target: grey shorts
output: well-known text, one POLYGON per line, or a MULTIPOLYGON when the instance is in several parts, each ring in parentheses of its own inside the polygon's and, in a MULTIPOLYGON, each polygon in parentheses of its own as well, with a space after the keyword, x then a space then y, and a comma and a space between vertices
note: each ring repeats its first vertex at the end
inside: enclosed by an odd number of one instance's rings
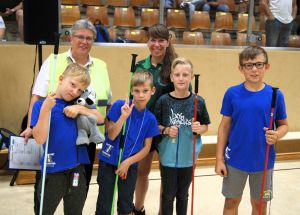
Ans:
MULTIPOLYGON (((242 196, 243 192, 248 176, 249 176, 250 195, 252 199, 259 200, 260 200, 260 196, 262 185, 263 172, 245 172, 237 169, 228 165, 227 166, 227 177, 224 177, 223 180, 222 194, 227 198, 237 198, 242 196)), ((273 169, 268 169, 267 172, 264 193, 264 197, 263 197, 265 201, 269 201, 272 199, 273 195, 273 169)))

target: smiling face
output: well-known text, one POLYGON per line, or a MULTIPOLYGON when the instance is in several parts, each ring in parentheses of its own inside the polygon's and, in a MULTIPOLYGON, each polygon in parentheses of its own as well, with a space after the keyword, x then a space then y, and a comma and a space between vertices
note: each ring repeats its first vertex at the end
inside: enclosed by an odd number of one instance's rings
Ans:
POLYGON ((161 38, 156 38, 150 37, 147 43, 149 50, 152 56, 153 57, 159 59, 163 59, 166 53, 166 50, 169 45, 169 41, 165 39, 161 38))
POLYGON ((70 40, 73 55, 78 56, 87 56, 89 53, 92 47, 94 40, 94 34, 92 30, 88 29, 78 29, 71 35, 70 40))
POLYGON ((239 67, 240 72, 244 75, 245 79, 247 84, 256 85, 258 85, 263 84, 263 80, 265 73, 269 68, 270 65, 267 63, 266 62, 265 56, 263 54, 259 54, 253 59, 244 60, 240 66, 239 67))

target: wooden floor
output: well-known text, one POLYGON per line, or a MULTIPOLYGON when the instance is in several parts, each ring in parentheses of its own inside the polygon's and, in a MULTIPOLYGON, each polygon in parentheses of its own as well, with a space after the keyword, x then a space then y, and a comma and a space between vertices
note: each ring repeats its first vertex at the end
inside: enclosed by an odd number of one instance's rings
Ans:
MULTIPOLYGON (((300 173, 300 160, 276 162, 273 180, 274 193, 274 197, 271 203, 270 210, 272 215, 299 215, 300 207, 298 200, 300 189, 299 183, 300 173)), ((222 181, 221 177, 215 175, 213 166, 201 166, 196 169, 195 180, 195 200, 194 215, 221 215, 223 210, 224 198, 221 193, 222 181)), ((33 184, 9 186, 11 175, 0 171, 0 195, 1 215, 33 215, 33 184)), ((145 203, 146 215, 157 215, 160 184, 160 175, 158 169, 153 169, 150 174, 150 179, 149 188, 145 203)), ((96 178, 97 170, 95 170, 92 179, 89 192, 82 215, 89 215, 94 214, 98 192, 98 186, 96 182, 96 178)), ((251 206, 249 196, 249 188, 247 183, 239 209, 239 214, 243 215, 247 215, 251 213, 251 206)), ((57 209, 56 215, 63 215, 63 204, 61 203, 57 209)), ((190 213, 190 201, 189 203, 188 215, 190 213)))

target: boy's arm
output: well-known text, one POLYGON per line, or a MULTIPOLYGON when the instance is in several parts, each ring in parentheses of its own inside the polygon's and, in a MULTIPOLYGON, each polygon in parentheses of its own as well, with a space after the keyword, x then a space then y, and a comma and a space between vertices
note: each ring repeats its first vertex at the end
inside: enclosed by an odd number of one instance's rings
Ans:
POLYGON ((55 98, 55 93, 52 93, 46 98, 41 108, 38 120, 36 125, 33 127, 32 132, 33 136, 37 143, 38 144, 44 144, 46 141, 48 136, 49 126, 49 122, 51 110, 55 104, 56 103, 55 98))
POLYGON ((104 122, 104 118, 100 112, 96 109, 90 109, 84 106, 77 104, 75 105, 71 105, 64 108, 64 112, 66 116, 72 118, 76 118, 79 114, 86 115, 95 115, 97 118, 97 123, 99 124, 103 124, 104 122))
POLYGON ((222 177, 227 176, 227 171, 226 166, 224 160, 224 150, 228 139, 229 133, 231 126, 232 118, 224 115, 219 126, 218 130, 218 134, 216 150, 216 159, 215 172, 222 177))
POLYGON ((27 128, 23 131, 21 131, 23 132, 19 135, 25 138, 24 139, 25 143, 27 143, 29 138, 32 136, 32 129, 30 127, 31 117, 32 113, 32 109, 35 102, 43 98, 44 97, 41 97, 37 95, 32 95, 30 102, 29 109, 28 108, 28 113, 27 128))
POLYGON ((205 124, 201 125, 199 121, 195 121, 195 122, 193 121, 191 126, 192 128, 192 132, 197 134, 201 134, 201 135, 207 132, 208 130, 208 125, 205 124))
POLYGON ((112 140, 113 140, 120 134, 122 127, 124 123, 131 113, 134 106, 133 102, 129 107, 129 101, 128 97, 125 101, 124 105, 121 108, 121 114, 119 118, 116 122, 110 121, 107 122, 106 125, 107 130, 109 139, 112 140))
POLYGON ((287 134, 288 130, 288 124, 287 119, 283 119, 285 120, 277 120, 276 122, 276 126, 277 126, 276 130, 272 130, 267 128, 264 128, 265 132, 266 142, 271 145, 274 144, 283 137, 287 134))
POLYGON ((115 139, 119 134, 121 131, 123 125, 126 119, 124 119, 121 115, 120 117, 117 121, 117 122, 114 123, 113 121, 107 120, 106 125, 106 130, 108 134, 109 139, 111 140, 115 140, 115 139))
POLYGON ((116 174, 123 178, 126 178, 128 169, 131 165, 138 162, 144 158, 149 152, 151 147, 152 142, 152 138, 146 138, 144 142, 144 146, 139 152, 123 161, 118 169, 117 168, 116 174))

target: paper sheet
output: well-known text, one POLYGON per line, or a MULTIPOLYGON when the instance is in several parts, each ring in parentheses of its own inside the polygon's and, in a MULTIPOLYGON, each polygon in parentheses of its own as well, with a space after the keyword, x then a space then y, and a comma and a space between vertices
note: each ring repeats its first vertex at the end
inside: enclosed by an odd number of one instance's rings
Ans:
POLYGON ((12 136, 10 137, 9 158, 9 168, 14 169, 40 170, 41 169, 40 164, 40 157, 42 156, 43 152, 43 146, 36 143, 34 139, 29 139, 28 143, 26 145, 24 142, 24 137, 12 136))

